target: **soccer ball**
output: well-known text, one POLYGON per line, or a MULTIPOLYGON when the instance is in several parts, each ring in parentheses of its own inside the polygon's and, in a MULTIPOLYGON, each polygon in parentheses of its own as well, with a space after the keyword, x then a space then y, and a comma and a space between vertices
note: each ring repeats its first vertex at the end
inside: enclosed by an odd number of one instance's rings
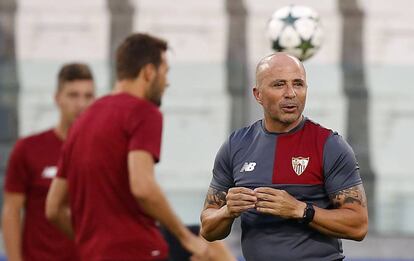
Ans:
POLYGON ((267 26, 267 34, 271 42, 272 49, 279 52, 285 52, 294 56, 303 61, 309 58, 317 52, 321 45, 323 40, 323 33, 320 22, 319 15, 312 9, 306 6, 294 5, 290 5, 279 9, 274 12, 267 26))

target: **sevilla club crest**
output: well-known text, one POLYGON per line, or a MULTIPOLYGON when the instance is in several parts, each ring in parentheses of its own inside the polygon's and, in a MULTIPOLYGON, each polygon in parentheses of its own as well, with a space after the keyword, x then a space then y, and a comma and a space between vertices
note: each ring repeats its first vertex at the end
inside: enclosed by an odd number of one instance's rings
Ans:
POLYGON ((292 165, 293 169, 298 176, 300 176, 305 170, 309 162, 310 158, 308 156, 307 158, 301 157, 292 157, 292 165))

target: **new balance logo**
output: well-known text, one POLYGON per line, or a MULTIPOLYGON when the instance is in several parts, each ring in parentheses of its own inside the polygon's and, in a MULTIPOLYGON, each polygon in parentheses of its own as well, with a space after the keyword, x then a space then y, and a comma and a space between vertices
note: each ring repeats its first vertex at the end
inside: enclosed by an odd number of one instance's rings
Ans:
POLYGON ((256 162, 245 162, 240 171, 241 172, 249 172, 253 171, 256 165, 256 162))

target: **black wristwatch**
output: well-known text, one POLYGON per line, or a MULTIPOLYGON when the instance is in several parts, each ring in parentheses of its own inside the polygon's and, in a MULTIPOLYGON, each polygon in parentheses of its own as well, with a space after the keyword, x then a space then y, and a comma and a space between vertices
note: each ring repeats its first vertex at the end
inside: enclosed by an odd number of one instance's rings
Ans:
POLYGON ((306 203, 306 207, 304 211, 303 217, 299 220, 300 223, 308 225, 306 224, 309 224, 313 220, 315 212, 313 205, 310 203, 306 203))

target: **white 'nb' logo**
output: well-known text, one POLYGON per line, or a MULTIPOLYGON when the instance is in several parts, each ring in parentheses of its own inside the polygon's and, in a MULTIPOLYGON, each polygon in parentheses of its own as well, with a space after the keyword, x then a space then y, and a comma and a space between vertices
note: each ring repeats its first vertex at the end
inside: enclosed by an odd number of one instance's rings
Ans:
POLYGON ((256 165, 256 162, 245 162, 240 171, 241 172, 248 172, 253 171, 256 165))

